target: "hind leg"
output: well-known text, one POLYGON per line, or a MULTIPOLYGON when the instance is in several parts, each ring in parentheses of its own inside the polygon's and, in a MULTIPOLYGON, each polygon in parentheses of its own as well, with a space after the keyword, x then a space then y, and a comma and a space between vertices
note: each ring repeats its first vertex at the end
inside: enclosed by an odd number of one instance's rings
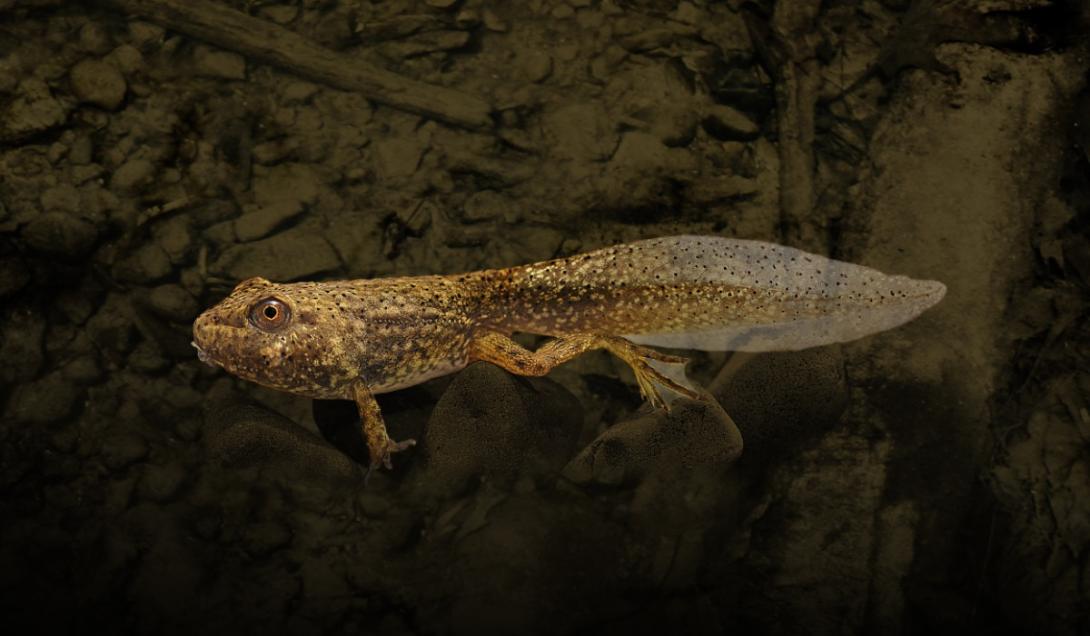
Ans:
POLYGON ((699 393, 666 376, 651 365, 649 361, 683 365, 688 359, 662 353, 655 350, 637 345, 619 337, 594 334, 575 334, 551 340, 535 351, 528 350, 504 335, 494 332, 488 332, 475 337, 470 344, 469 356, 471 360, 481 360, 491 362, 515 374, 531 376, 543 376, 555 367, 589 350, 606 349, 628 364, 632 369, 643 396, 655 407, 667 407, 656 385, 661 385, 677 393, 693 399, 700 399, 699 393))

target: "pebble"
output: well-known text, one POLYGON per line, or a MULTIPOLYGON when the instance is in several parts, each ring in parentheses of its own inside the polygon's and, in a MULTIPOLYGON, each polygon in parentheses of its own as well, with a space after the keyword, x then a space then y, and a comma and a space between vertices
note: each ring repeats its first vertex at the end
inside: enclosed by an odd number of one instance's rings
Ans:
POLYGON ((155 172, 155 166, 150 160, 142 158, 131 158, 116 169, 110 179, 110 189, 125 193, 139 190, 151 183, 155 172))
POLYGON ((16 256, 0 257, 0 299, 4 299, 16 293, 24 288, 30 280, 30 271, 25 262, 20 258, 16 256))
POLYGON ((70 72, 69 77, 73 93, 82 102, 89 103, 111 111, 120 107, 124 99, 126 91, 126 82, 118 69, 111 65, 97 60, 85 60, 76 64, 70 72))
POLYGON ((75 187, 69 184, 61 184, 47 189, 42 193, 40 201, 42 206, 45 211, 54 211, 65 212, 74 214, 80 212, 80 193, 75 187))
POLYGON ((272 166, 262 171, 255 171, 252 187, 255 203, 260 206, 271 206, 287 200, 294 201, 307 205, 313 205, 318 199, 321 180, 314 168, 306 164, 291 163, 272 166))
POLYGON ((299 10, 297 6, 283 5, 262 6, 260 12, 262 16, 278 24, 285 25, 290 23, 296 19, 299 10))
POLYGON ((156 314, 170 321, 178 323, 188 323, 196 317, 200 310, 197 300, 178 284, 170 283, 155 287, 148 293, 147 300, 148 307, 156 314))
POLYGON ((170 362, 162 353, 159 347, 153 342, 149 340, 142 340, 130 354, 127 360, 128 367, 135 372, 143 374, 155 374, 164 371, 170 366, 170 362))
POLYGON ((110 293, 98 310, 87 322, 86 331, 92 342, 98 347, 114 354, 125 355, 131 350, 135 343, 136 331, 133 323, 132 310, 127 296, 119 293, 110 293))
POLYGON ((166 503, 175 499, 182 489, 187 477, 185 468, 178 462, 161 465, 150 464, 145 467, 137 485, 137 496, 144 500, 157 503, 166 503))
POLYGON ((73 325, 83 325, 97 308, 95 304, 95 293, 91 290, 84 288, 72 288, 59 291, 53 298, 52 306, 56 309, 73 325))
POLYGON ((140 47, 144 47, 161 43, 165 35, 165 29, 157 25, 148 22, 140 21, 133 21, 129 23, 129 35, 135 46, 140 47))
POLYGON ((24 227, 21 234, 23 240, 27 246, 43 254, 69 259, 79 258, 89 252, 98 238, 97 230, 94 224, 67 213, 57 212, 47 212, 37 216, 24 227))
POLYGON ((372 150, 376 170, 381 179, 397 179, 411 176, 416 172, 425 148, 421 142, 415 138, 400 138, 395 138, 379 140, 374 143, 372 150))
POLYGON ((259 275, 276 281, 290 281, 304 279, 341 268, 340 259, 330 244, 322 237, 305 228, 295 228, 268 238, 227 248, 213 266, 213 270, 222 274, 235 281, 259 275))
POLYGON ((671 147, 687 146, 694 138, 697 126, 697 116, 690 108, 668 108, 663 110, 651 122, 650 131, 665 145, 671 147))
POLYGON ((78 46, 83 51, 95 55, 102 55, 109 51, 112 46, 110 35, 98 22, 87 22, 80 28, 78 36, 78 46))
POLYGON ((288 546, 292 539, 292 534, 289 528, 282 523, 274 521, 267 521, 248 525, 243 533, 244 548, 248 554, 255 557, 268 555, 275 551, 288 546))
POLYGON ((642 172, 651 172, 668 168, 673 171, 678 171, 686 169, 686 164, 692 164, 694 160, 688 152, 680 149, 672 149, 667 147, 657 138, 651 134, 637 131, 624 134, 618 147, 610 162, 611 166, 626 170, 642 172))
POLYGON ((119 69, 123 74, 128 75, 143 69, 144 63, 143 56, 137 47, 128 44, 124 44, 114 49, 105 59, 119 69))
POLYGON ((509 25, 504 21, 489 8, 484 8, 482 14, 482 20, 486 29, 496 32, 507 32, 509 29, 509 25))
POLYGON ((609 157, 617 147, 618 134, 604 107, 597 103, 575 103, 547 114, 544 119, 544 128, 547 136, 553 144, 553 153, 559 158, 568 158, 586 160, 601 160, 609 157))
POLYGON ((708 18, 707 14, 690 2, 684 0, 678 4, 672 17, 676 20, 683 23, 693 25, 698 25, 708 18))
POLYGON ((190 228, 191 218, 182 214, 156 226, 153 234, 157 243, 175 265, 183 264, 190 256, 194 243, 190 228))
POLYGON ((521 68, 523 77, 528 81, 533 82, 539 82, 543 81, 551 75, 553 68, 553 62, 551 57, 546 53, 538 49, 529 49, 520 56, 521 68))
POLYGON ((64 378, 78 385, 85 386, 94 384, 101 380, 103 376, 103 372, 96 356, 87 354, 76 357, 62 368, 61 372, 64 378))
POLYGON ((69 148, 68 155, 68 161, 73 164, 83 166, 91 163, 93 155, 93 145, 90 135, 80 135, 73 140, 69 148))
POLYGON ((704 129, 715 138, 722 140, 750 140, 756 138, 760 132, 758 125, 745 114, 729 106, 721 104, 712 104, 705 111, 703 121, 704 129))
POLYGON ((32 78, 19 83, 17 96, 0 116, 0 136, 10 139, 20 139, 53 129, 65 123, 68 113, 66 106, 52 96, 47 84, 37 78, 32 78))
POLYGON ((235 53, 216 49, 203 45, 198 45, 194 51, 193 58, 197 73, 201 75, 231 80, 244 80, 246 76, 246 65, 245 58, 235 53))
POLYGON ((79 395, 79 390, 59 373, 55 372, 32 382, 21 385, 15 389, 8 403, 6 416, 18 422, 45 424, 63 420, 72 413, 79 395))
POLYGON ((236 238, 240 241, 247 242, 266 237, 280 227, 303 213, 305 209, 301 201, 290 199, 283 199, 261 206, 252 206, 248 212, 244 207, 244 214, 233 221, 236 238))
POLYGON ((149 452, 148 444, 144 438, 134 433, 127 432, 112 434, 103 441, 101 451, 104 464, 110 469, 116 471, 121 470, 147 457, 149 452))
POLYGON ((551 12, 553 18, 560 19, 566 19, 575 15, 575 10, 570 6, 566 4, 557 4, 551 12))
POLYGON ((44 358, 43 342, 45 330, 45 317, 40 313, 31 309, 17 308, 5 314, 0 327, 0 360, 5 361, 0 366, 0 385, 30 380, 40 371, 44 358))
POLYGON ((122 282, 145 284, 159 281, 172 273, 173 269, 171 262, 167 254, 157 243, 147 243, 138 248, 132 253, 117 263, 114 268, 115 276, 122 282))
POLYGON ((282 91, 281 95, 283 103, 287 105, 301 104, 306 103, 315 95, 320 91, 319 87, 314 83, 302 81, 292 81, 286 85, 282 91))
POLYGON ((483 190, 474 193, 463 203, 463 211, 462 220, 472 223, 493 219, 502 216, 505 210, 512 206, 510 201, 495 191, 483 190))
POLYGON ((204 294, 205 288, 204 279, 200 272, 197 268, 187 268, 182 271, 179 277, 179 280, 182 287, 195 298, 199 298, 204 294))

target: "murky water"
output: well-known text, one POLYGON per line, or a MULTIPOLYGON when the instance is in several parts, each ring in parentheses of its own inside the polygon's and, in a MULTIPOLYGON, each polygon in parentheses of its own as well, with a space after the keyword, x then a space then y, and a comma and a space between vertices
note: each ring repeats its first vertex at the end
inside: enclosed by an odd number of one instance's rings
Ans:
MULTIPOLYGON (((1090 278, 1090 102, 1086 90, 1086 9, 1064 2, 719 3, 592 0, 233 2, 0 2, 0 535, 0 596, 7 617, 40 630, 79 630, 92 623, 117 631, 189 633, 196 629, 346 633, 765 633, 922 632, 934 626, 1073 634, 1086 632, 1090 412, 1087 313, 1090 278), (758 239, 947 286, 945 299, 910 324, 845 344, 774 353, 687 352, 689 377, 712 401, 678 401, 669 412, 645 406, 628 365, 603 351, 588 352, 539 379, 517 376, 486 363, 376 398, 392 438, 419 441, 365 481, 369 454, 351 401, 313 401, 246 382, 198 361, 191 322, 251 275, 284 282, 455 273, 536 262, 641 239, 684 234, 758 239)), ((537 349, 547 338, 516 334, 519 345, 537 349)))

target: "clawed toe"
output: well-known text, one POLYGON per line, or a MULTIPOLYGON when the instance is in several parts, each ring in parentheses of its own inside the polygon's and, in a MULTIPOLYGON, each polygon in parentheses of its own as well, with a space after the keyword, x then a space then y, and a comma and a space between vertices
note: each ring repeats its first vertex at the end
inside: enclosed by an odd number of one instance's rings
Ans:
MULTIPOLYGON (((655 408, 663 408, 669 410, 669 405, 662 397, 656 385, 662 386, 680 395, 694 399, 701 399, 700 395, 691 389, 666 376, 642 359, 638 359, 629 363, 634 373, 642 395, 655 408)), ((686 358, 680 358, 678 363, 686 362, 686 358)), ((655 360, 666 361, 655 356, 655 360)), ((677 359, 674 355, 668 358, 677 359)))
POLYGON ((371 449, 369 473, 374 470, 377 466, 381 465, 388 469, 392 469, 392 463, 391 458, 394 453, 403 451, 416 445, 415 439, 407 439, 399 442, 395 442, 387 436, 384 447, 371 449))

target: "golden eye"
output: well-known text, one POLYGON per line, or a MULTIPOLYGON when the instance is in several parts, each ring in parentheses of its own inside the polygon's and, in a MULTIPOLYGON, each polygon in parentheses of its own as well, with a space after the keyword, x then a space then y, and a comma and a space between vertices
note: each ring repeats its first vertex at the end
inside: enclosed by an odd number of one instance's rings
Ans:
POLYGON ((266 298, 255 303, 250 310, 250 320, 253 325, 265 331, 273 331, 284 327, 290 319, 290 310, 287 304, 277 298, 266 298))

